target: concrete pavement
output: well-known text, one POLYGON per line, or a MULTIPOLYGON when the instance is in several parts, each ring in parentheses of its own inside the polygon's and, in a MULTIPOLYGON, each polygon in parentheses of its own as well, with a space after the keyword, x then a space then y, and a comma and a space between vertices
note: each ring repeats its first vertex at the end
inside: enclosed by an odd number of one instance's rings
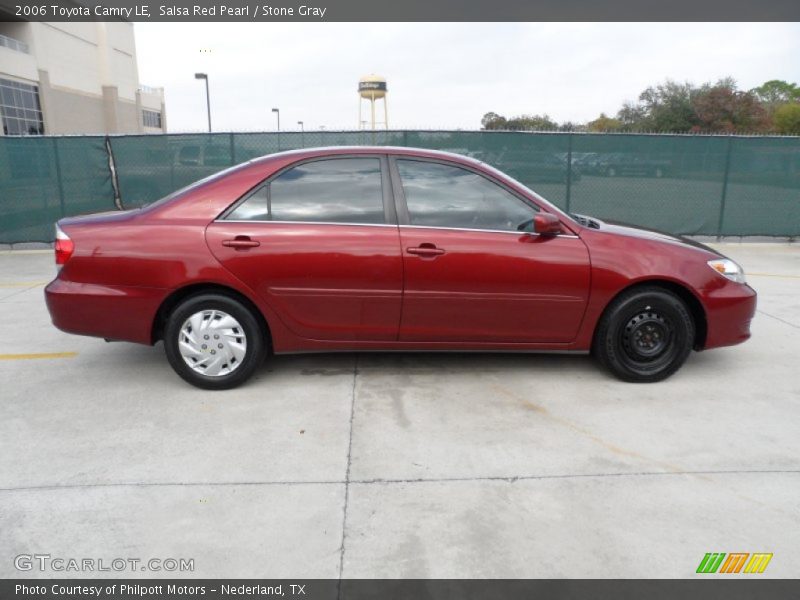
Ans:
POLYGON ((192 388, 171 372, 160 345, 153 348, 66 335, 51 327, 41 288, 55 274, 51 252, 0 252, 0 398, 0 577, 59 576, 62 572, 17 571, 14 556, 37 553, 66 558, 194 559, 193 572, 139 571, 64 573, 71 576, 316 577, 692 577, 705 552, 773 552, 765 577, 797 577, 800 548, 800 377, 800 246, 786 244, 724 244, 720 249, 743 265, 760 298, 752 339, 742 346, 693 354, 682 370, 664 383, 630 385, 611 378, 588 357, 484 354, 347 354, 274 357, 247 386, 219 394, 192 388))

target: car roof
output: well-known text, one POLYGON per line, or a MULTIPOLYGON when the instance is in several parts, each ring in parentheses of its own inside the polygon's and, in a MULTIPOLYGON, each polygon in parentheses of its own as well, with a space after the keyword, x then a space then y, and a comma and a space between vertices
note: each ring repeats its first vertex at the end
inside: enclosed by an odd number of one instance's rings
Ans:
POLYGON ((386 146, 331 146, 329 147, 320 147, 297 149, 275 153, 252 159, 250 163, 264 163, 289 158, 296 160, 302 160, 306 158, 314 158, 328 156, 362 154, 383 154, 409 156, 420 158, 436 158, 473 165, 482 165, 482 161, 460 154, 443 151, 410 147, 386 146))

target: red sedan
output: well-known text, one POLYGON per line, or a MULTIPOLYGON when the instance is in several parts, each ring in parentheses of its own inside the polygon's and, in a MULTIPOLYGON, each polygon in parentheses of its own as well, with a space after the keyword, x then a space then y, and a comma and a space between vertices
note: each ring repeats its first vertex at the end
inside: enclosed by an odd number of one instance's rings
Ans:
POLYGON ((168 360, 178 374, 193 385, 214 389, 231 388, 249 378, 269 352, 382 351, 531 351, 593 353, 616 375, 627 381, 656 381, 675 373, 691 351, 736 344, 747 340, 757 298, 739 266, 714 250, 681 238, 565 213, 513 179, 479 161, 448 153, 404 148, 348 147, 293 151, 268 156, 225 170, 141 209, 64 219, 58 222, 55 251, 60 273, 46 288, 47 304, 55 326, 71 333, 150 344, 163 340, 168 360))

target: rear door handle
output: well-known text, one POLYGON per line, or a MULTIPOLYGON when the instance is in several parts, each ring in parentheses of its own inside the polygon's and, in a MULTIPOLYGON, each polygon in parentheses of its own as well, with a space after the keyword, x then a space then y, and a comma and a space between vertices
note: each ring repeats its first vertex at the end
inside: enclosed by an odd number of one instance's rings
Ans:
POLYGON ((235 237, 234 239, 223 240, 222 243, 223 246, 230 247, 240 250, 256 247, 260 246, 260 242, 256 240, 252 240, 249 236, 240 235, 235 237))
POLYGON ((426 243, 416 247, 411 247, 407 248, 407 252, 410 254, 416 255, 424 257, 432 257, 445 254, 445 249, 437 248, 434 244, 426 243))

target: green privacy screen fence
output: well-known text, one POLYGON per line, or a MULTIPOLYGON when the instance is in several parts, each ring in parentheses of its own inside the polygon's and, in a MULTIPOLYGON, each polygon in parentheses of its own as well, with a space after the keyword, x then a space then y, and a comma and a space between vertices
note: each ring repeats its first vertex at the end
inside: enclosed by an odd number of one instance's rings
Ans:
POLYGON ((796 237, 800 235, 800 137, 701 136, 622 134, 433 131, 321 132, 241 133, 76 137, 0 137, 0 243, 53 240, 53 223, 63 216, 137 207, 224 168, 263 155, 295 148, 340 145, 395 145, 437 149, 472 156, 505 171, 565 210, 681 234, 735 236, 759 235, 796 237))

